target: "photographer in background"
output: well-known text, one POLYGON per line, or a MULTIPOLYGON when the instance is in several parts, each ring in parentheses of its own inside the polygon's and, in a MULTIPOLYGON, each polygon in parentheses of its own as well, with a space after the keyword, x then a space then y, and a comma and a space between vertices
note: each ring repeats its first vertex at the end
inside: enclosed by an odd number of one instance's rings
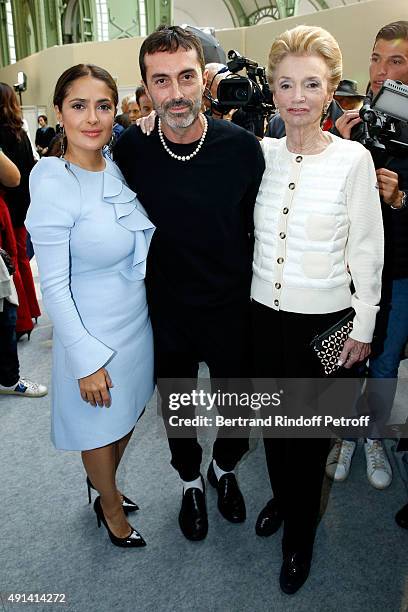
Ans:
MULTIPOLYGON (((407 196, 408 184, 408 154, 397 157, 388 155, 383 167, 376 170, 379 191, 381 198, 385 239, 385 258, 382 281, 382 295, 380 312, 377 318, 375 340, 369 362, 369 380, 364 394, 380 426, 386 424, 391 412, 396 390, 399 364, 408 338, 408 206, 407 196)), ((374 96, 379 92, 384 82, 389 79, 408 84, 408 21, 399 21, 384 26, 377 34, 371 56, 369 70, 371 91, 374 96)), ((368 439, 364 445, 367 462, 367 474, 369 481, 375 488, 383 489, 390 485, 392 478, 392 471, 381 439, 368 439)), ((329 454, 326 469, 327 475, 335 480, 344 480, 349 473, 352 457, 356 447, 356 440, 337 440, 329 454)), ((352 128, 362 122, 357 109, 345 112, 336 122, 336 127, 342 137, 348 139, 353 137, 352 128)), ((408 131, 406 127, 402 129, 402 140, 408 144, 408 131)))
POLYGON ((208 72, 207 82, 203 96, 203 100, 204 114, 209 117, 211 116, 216 119, 225 119, 230 120, 232 115, 235 111, 235 109, 223 109, 220 105, 217 99, 217 92, 219 83, 231 73, 226 65, 220 63, 213 62, 206 64, 205 68, 208 72))

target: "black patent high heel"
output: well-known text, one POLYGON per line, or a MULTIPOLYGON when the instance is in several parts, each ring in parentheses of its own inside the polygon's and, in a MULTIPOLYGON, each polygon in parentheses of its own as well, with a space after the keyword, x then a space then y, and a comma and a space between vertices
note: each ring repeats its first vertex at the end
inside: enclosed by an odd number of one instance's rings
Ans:
POLYGON ((116 546, 127 548, 142 547, 146 546, 146 543, 142 536, 130 525, 129 526, 131 530, 129 534, 126 538, 120 538, 114 535, 110 529, 105 518, 101 504, 100 499, 100 495, 95 499, 94 506, 94 510, 97 518, 97 522, 99 529, 102 523, 103 523, 108 533, 110 539, 112 543, 116 546))
MULTIPOLYGON (((131 500, 129 498, 122 494, 122 506, 125 514, 139 510, 138 505, 131 500)), ((88 493, 88 502, 90 505, 92 501, 91 490, 92 489, 96 490, 88 477, 87 476, 86 481, 88 493)))

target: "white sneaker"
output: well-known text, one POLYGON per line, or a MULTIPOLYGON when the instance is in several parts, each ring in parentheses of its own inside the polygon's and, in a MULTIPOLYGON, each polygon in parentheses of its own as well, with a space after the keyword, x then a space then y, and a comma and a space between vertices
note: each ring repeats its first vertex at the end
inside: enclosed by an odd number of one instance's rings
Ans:
POLYGON ((9 395, 16 395, 28 397, 40 397, 45 396, 48 392, 48 388, 44 385, 38 384, 33 382, 28 379, 20 378, 17 384, 10 387, 0 385, 0 394, 9 395))
POLYGON ((372 486, 378 489, 385 489, 391 484, 392 478, 392 469, 387 457, 386 452, 381 441, 382 440, 367 440, 364 445, 364 447, 367 463, 367 477, 372 486))
POLYGON ((352 459, 356 446, 356 442, 346 440, 336 439, 335 443, 328 455, 326 466, 326 475, 334 481, 344 481, 347 477, 349 473, 352 459))

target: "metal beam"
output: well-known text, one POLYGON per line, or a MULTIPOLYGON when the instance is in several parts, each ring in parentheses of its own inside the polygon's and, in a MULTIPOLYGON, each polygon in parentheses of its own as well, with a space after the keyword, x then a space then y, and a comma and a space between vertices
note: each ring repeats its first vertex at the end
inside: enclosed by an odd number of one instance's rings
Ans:
POLYGON ((250 25, 249 18, 240 1, 241 0, 223 0, 224 3, 229 11, 234 22, 234 27, 241 27, 250 25))
POLYGON ((44 3, 45 19, 46 29, 47 47, 63 44, 62 31, 61 16, 63 9, 61 0, 45 0, 44 3))
POLYGON ((86 42, 96 40, 96 10, 95 3, 91 0, 78 0, 79 9, 80 15, 80 24, 81 41, 86 42))
MULTIPOLYGON (((264 0, 260 3, 256 2, 256 10, 249 14, 245 12, 239 0, 224 0, 224 3, 227 7, 234 21, 234 25, 254 25, 265 18, 271 18, 275 20, 283 19, 297 15, 299 6, 300 0, 268 0, 264 0)), ((325 0, 308 0, 315 10, 321 10, 330 8, 325 0)))
POLYGON ((7 66, 10 62, 10 57, 8 35, 7 23, 6 4, 6 0, 0 0, 0 62, 2 67, 7 66))
POLYGON ((150 0, 146 2, 147 24, 147 33, 149 34, 156 30, 159 25, 172 25, 173 21, 173 0, 150 0))
POLYGON ((298 0, 275 0, 276 6, 278 10, 281 19, 294 16, 297 12, 298 6, 298 0))
POLYGON ((46 23, 44 3, 43 0, 35 0, 34 6, 35 22, 35 27, 37 34, 37 51, 47 48, 47 40, 46 23))
POLYGON ((319 8, 316 10, 322 10, 329 9, 330 7, 325 0, 313 0, 313 4, 317 5, 319 8))
POLYGON ((17 7, 16 1, 12 0, 11 4, 14 27, 14 31, 16 55, 16 59, 18 60, 29 55, 27 40, 28 38, 26 28, 26 11, 29 9, 25 3, 17 7))

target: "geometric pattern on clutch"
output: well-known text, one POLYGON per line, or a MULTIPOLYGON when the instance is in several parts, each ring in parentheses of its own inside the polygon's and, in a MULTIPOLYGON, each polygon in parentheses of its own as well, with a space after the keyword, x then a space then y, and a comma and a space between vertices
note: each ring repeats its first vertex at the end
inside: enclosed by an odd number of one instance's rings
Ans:
POLYGON ((341 367, 337 365, 338 359, 343 349, 344 345, 350 334, 353 328, 353 319, 356 313, 351 308, 343 318, 324 332, 317 336, 312 340, 311 344, 324 369, 325 376, 332 374, 341 367))
POLYGON ((315 351, 323 366, 325 374, 329 375, 335 372, 340 367, 337 362, 346 341, 353 328, 353 324, 351 320, 349 323, 343 326, 338 330, 323 340, 319 348, 316 346, 314 347, 315 351))

